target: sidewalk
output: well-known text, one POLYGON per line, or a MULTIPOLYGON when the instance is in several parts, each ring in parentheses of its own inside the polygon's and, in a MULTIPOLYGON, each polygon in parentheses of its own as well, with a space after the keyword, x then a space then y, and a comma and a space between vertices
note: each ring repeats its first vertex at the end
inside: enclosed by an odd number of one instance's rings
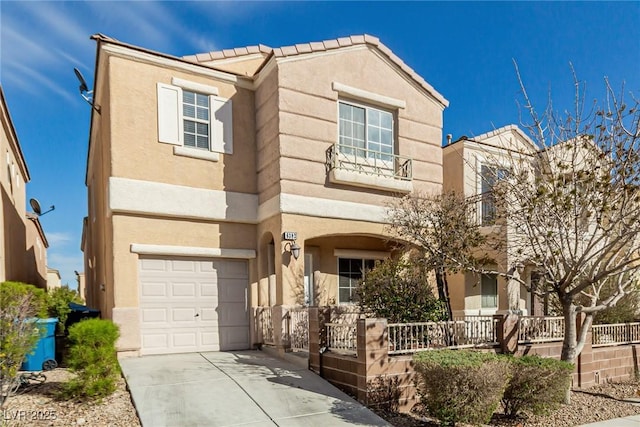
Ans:
POLYGON ((640 415, 635 415, 622 418, 619 418, 582 425, 581 427, 640 427, 640 415))

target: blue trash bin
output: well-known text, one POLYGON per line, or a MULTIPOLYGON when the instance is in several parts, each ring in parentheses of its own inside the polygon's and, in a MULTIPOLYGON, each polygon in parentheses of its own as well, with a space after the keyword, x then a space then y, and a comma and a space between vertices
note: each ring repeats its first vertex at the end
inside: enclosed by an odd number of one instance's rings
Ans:
POLYGON ((58 366, 55 357, 55 330, 58 318, 48 318, 46 319, 35 319, 35 323, 38 327, 43 328, 42 334, 35 346, 32 354, 27 354, 26 358, 21 367, 22 371, 45 371, 54 369, 58 366))

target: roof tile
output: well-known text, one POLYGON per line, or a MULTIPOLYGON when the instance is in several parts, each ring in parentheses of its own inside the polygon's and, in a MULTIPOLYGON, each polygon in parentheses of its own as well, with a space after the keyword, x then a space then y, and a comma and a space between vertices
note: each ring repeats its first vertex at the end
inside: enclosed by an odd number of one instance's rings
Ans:
POLYGON ((210 53, 212 59, 215 60, 220 59, 224 59, 225 57, 222 51, 215 51, 210 53))
POLYGON ((366 43, 372 44, 378 46, 380 43, 379 38, 376 37, 368 34, 365 34, 364 37, 366 43))
POLYGON ((311 49, 313 52, 326 50, 322 42, 312 42, 308 45, 310 45, 311 49))
POLYGON ((235 56, 235 52, 234 49, 223 49, 222 52, 225 58, 233 57, 235 56))
POLYGON ((361 44, 365 43, 365 39, 364 35, 354 35, 350 37, 352 43, 355 44, 361 44))
POLYGON ((253 54, 260 53, 260 51, 259 46, 258 46, 252 45, 254 46, 250 46, 246 47, 248 55, 249 54, 253 54))
POLYGON ((241 47, 239 48, 235 48, 234 50, 235 56, 239 56, 246 55, 249 53, 247 48, 245 47, 241 47))
POLYGON ((302 44, 296 44, 295 46, 299 54, 300 53, 308 53, 312 51, 311 47, 309 43, 304 43, 302 44))
POLYGON ((349 37, 340 37, 342 38, 338 38, 337 41, 340 47, 352 46, 351 38, 349 37))
POLYGON ((298 52, 295 46, 284 46, 280 48, 283 54, 283 56, 287 56, 296 55, 298 52))
POLYGON ((333 49, 340 47, 340 46, 337 40, 333 39, 331 40, 326 40, 322 42, 326 50, 333 49))
POLYGON ((197 54, 195 55, 198 62, 202 62, 209 61, 212 59, 210 53, 200 53, 202 54, 197 54))

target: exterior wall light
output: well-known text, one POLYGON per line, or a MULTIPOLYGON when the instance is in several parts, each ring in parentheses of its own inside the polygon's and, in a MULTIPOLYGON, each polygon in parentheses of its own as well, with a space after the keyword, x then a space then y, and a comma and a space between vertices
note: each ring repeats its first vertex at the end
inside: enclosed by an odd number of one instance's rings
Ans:
POLYGON ((297 239, 297 232, 285 231, 282 237, 286 242, 285 246, 285 250, 287 250, 287 246, 289 247, 289 251, 296 261, 300 255, 300 251, 301 247, 294 241, 297 239))
POLYGON ((287 249, 287 245, 289 247, 289 251, 293 257, 293 258, 297 260, 299 258, 300 252, 301 247, 294 241, 292 242, 287 242, 285 245, 285 250, 287 249))

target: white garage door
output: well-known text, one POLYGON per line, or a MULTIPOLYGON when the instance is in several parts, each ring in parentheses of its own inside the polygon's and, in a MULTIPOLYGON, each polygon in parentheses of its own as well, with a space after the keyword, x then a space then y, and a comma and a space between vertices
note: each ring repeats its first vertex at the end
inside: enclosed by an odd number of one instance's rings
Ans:
POLYGON ((249 348, 249 323, 247 293, 248 287, 248 271, 247 262, 243 260, 208 260, 180 258, 170 259, 140 258, 139 269, 142 354, 154 354, 245 349, 249 348))

